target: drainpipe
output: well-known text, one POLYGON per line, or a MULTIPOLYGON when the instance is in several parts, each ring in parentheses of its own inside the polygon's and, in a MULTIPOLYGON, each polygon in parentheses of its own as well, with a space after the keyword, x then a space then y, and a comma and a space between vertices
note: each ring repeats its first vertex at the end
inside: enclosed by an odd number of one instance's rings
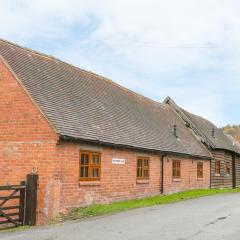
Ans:
POLYGON ((164 153, 166 154, 161 155, 161 174, 162 172, 161 177, 161 188, 160 191, 162 195, 164 191, 164 157, 168 154, 164 153))
POLYGON ((235 157, 236 157, 234 152, 233 154, 232 152, 232 187, 235 188, 236 188, 236 164, 235 157))
POLYGON ((213 159, 211 159, 210 162, 210 189, 212 189, 212 168, 213 164, 212 163, 213 159))

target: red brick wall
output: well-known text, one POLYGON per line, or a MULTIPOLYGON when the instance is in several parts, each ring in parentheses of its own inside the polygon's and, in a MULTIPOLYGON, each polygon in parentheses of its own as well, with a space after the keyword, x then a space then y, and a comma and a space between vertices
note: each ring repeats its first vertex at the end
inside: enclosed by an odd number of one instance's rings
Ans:
MULTIPOLYGON (((159 155, 149 154, 131 150, 123 150, 106 147, 101 147, 92 145, 67 143, 58 146, 58 151, 61 157, 61 171, 61 199, 60 210, 73 206, 83 206, 94 203, 108 203, 125 199, 129 199, 138 198, 146 196, 160 194, 161 186, 161 158, 159 155), (89 150, 101 152, 102 165, 101 180, 98 182, 79 182, 79 153, 80 149, 85 150, 89 150), (148 156, 150 159, 150 175, 148 183, 137 183, 136 178, 136 163, 137 156, 148 156), (120 165, 112 164, 112 158, 117 158, 126 159, 126 164, 120 165)), ((192 189, 203 188, 210 188, 210 161, 206 160, 202 161, 204 165, 204 177, 201 181, 197 179, 197 161, 199 160, 188 158, 181 158, 174 156, 166 156, 164 162, 164 194, 192 189), (176 182, 172 180, 172 159, 181 159, 181 171, 182 175, 180 181, 176 182)))
POLYGON ((69 143, 65 143, 58 146, 58 150, 61 157, 61 187, 61 210, 66 207, 84 205, 95 203, 107 203, 127 199, 137 198, 145 196, 159 194, 160 192, 160 158, 158 155, 154 155, 133 151, 116 149, 108 147, 99 147, 99 146, 69 143), (98 182, 79 182, 79 153, 80 149, 85 150, 89 150, 101 152, 101 180, 98 182), (150 176, 149 183, 136 183, 136 162, 137 156, 150 156, 150 176), (119 164, 112 164, 112 158, 118 158, 125 159, 126 163, 121 165, 119 164))
POLYGON ((199 160, 190 158, 182 157, 170 156, 166 156, 164 159, 164 194, 174 193, 175 192, 184 191, 190 189, 203 189, 210 188, 210 161, 208 160, 199 160), (173 179, 172 174, 172 159, 181 160, 181 177, 179 180, 173 179), (197 176, 197 163, 198 161, 203 162, 203 179, 198 179, 197 176))
POLYGON ((54 131, 49 127, 48 123, 33 103, 8 69, 0 59, 0 168, 1 172, 0 185, 11 184, 19 184, 19 182, 25 180, 26 174, 30 173, 34 169, 38 172, 39 176, 38 209, 38 222, 40 223, 46 220, 48 217, 52 215, 52 209, 54 205, 54 196, 50 193, 55 187, 56 161, 55 154, 56 142, 58 138, 54 131))

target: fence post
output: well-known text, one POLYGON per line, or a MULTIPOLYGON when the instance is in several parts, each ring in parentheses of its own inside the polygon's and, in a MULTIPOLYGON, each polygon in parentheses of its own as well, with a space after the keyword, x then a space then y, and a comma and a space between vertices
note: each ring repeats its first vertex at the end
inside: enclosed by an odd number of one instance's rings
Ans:
POLYGON ((20 205, 19 214, 19 221, 21 225, 24 225, 24 221, 25 207, 25 194, 26 188, 25 190, 26 183, 25 181, 21 181, 20 185, 24 188, 22 188, 21 187, 20 192, 19 207, 20 205))
POLYGON ((27 175, 26 192, 26 200, 25 219, 25 225, 29 225, 31 226, 36 225, 36 218, 37 200, 37 191, 38 179, 38 175, 34 173, 32 173, 27 175))

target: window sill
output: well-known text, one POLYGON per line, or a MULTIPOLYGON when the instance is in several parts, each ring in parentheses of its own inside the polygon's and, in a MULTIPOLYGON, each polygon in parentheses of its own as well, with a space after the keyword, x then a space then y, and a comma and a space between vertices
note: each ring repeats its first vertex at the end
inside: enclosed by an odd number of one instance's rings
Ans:
POLYGON ((136 183, 139 184, 149 184, 149 180, 137 180, 136 183))
POLYGON ((175 182, 181 182, 181 179, 179 178, 173 178, 172 181, 175 182))
POLYGON ((197 181, 203 181, 203 178, 197 178, 197 181))
POLYGON ((79 186, 99 186, 100 185, 100 181, 79 181, 79 186))
POLYGON ((220 174, 215 174, 214 176, 218 177, 222 176, 220 174))

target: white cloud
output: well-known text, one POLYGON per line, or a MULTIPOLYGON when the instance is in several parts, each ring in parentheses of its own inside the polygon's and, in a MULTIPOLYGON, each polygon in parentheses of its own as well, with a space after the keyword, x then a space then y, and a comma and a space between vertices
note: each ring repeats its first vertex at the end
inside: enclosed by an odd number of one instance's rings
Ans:
POLYGON ((194 112, 209 118, 219 125, 237 121, 237 115, 233 110, 229 111, 229 106, 240 99, 239 95, 240 89, 239 69, 240 65, 240 2, 236 0, 171 0, 167 1, 159 0, 123 0, 119 1, 105 0, 100 1, 94 0, 44 0, 40 1, 28 0, 0 0, 0 22, 5 24, 1 24, 0 35, 8 39, 30 46, 39 46, 40 50, 49 52, 73 63, 105 75, 122 84, 157 100, 161 100, 168 95, 172 95, 178 102, 194 112), (90 28, 89 32, 84 28, 90 28), (46 45, 40 45, 46 41, 46 45))

